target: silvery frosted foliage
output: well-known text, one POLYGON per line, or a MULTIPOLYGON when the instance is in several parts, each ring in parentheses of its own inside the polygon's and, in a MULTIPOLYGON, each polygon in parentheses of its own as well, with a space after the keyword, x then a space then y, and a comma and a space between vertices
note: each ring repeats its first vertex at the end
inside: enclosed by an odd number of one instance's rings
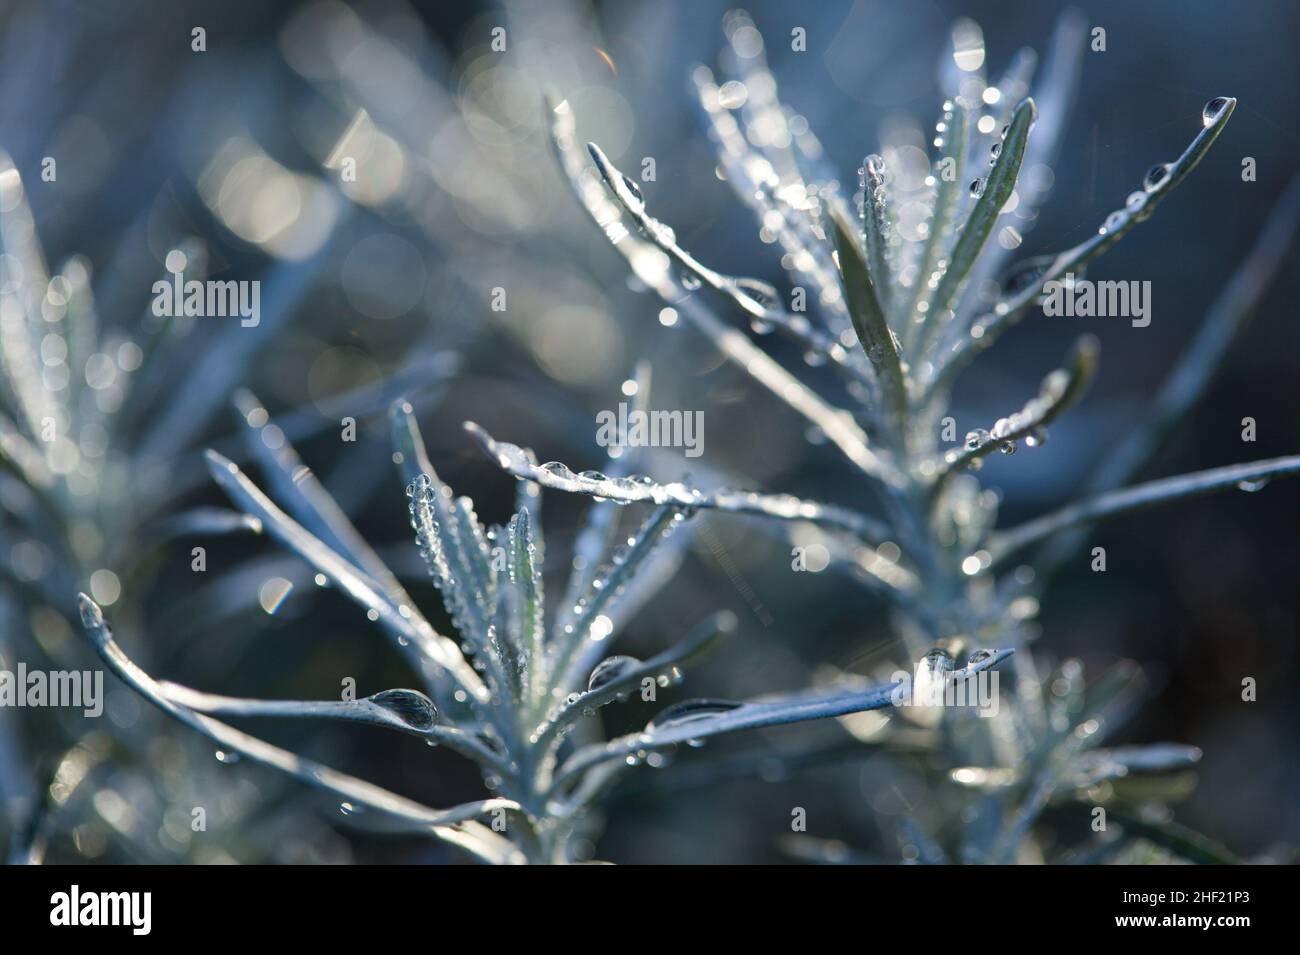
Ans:
MULTIPOLYGON (((1209 839, 1174 822, 1169 805, 1190 794, 1195 784, 1193 770, 1202 755, 1196 747, 1170 743, 1103 745, 1135 713, 1147 687, 1140 668, 1131 661, 1120 661, 1086 682, 1083 664, 1072 658, 1048 668, 1023 648, 1014 658, 1015 691, 1000 693, 997 711, 982 717, 969 710, 899 709, 897 725, 859 730, 864 742, 920 754, 913 768, 927 783, 927 799, 910 807, 896 825, 897 844, 903 861, 921 864, 1072 864, 1184 862, 1218 864, 1235 862, 1233 855, 1209 839)), ((826 865, 880 861, 839 841, 789 835, 782 845, 794 858, 826 865)))
MULTIPOLYGON (((512 454, 501 458, 511 472, 564 490, 618 500, 665 499, 819 525, 829 553, 894 607, 896 628, 912 649, 992 643, 1024 648, 1048 575, 1077 549, 1089 525, 1152 505, 1224 489, 1259 490, 1271 479, 1300 472, 1300 456, 1253 462, 1125 487, 1199 396, 1283 262, 1300 214, 1300 180, 1294 182, 1237 275, 1232 278, 1134 432, 1105 453, 1077 501, 1016 527, 998 527, 999 493, 974 477, 988 455, 1042 447, 1053 420, 1084 395, 1099 361, 1096 339, 1085 335, 1019 410, 943 438, 962 413, 950 401, 955 380, 979 354, 1039 305, 1049 285, 1081 278, 1089 262, 1150 217, 1220 136, 1237 104, 1227 96, 1207 101, 1186 150, 1171 162, 1157 163, 1089 239, 1058 254, 1009 263, 1051 186, 1050 164, 1061 137, 1083 47, 1083 24, 1071 14, 1062 20, 1041 78, 1034 80, 1035 55, 1022 52, 995 84, 983 77, 983 36, 970 20, 958 23, 941 81, 946 97, 934 134, 930 168, 916 168, 916 151, 891 141, 862 161, 855 192, 842 186, 806 121, 778 101, 776 80, 764 65, 762 39, 745 13, 728 15, 723 79, 701 65, 690 76, 719 159, 717 170, 758 218, 762 242, 777 247, 791 290, 806 299, 808 311, 784 308, 782 292, 764 281, 719 273, 678 244, 672 228, 649 213, 650 198, 593 143, 583 152, 574 139, 574 111, 564 99, 548 101, 553 144, 573 191, 637 277, 726 358, 806 421, 861 477, 862 509, 763 494, 711 493, 634 476, 592 481, 550 465, 541 471, 512 454), (833 368, 848 400, 826 398, 768 353, 726 315, 736 313, 757 337, 775 333, 797 342, 808 364, 833 368)), ((1084 834, 1067 858, 1220 861, 1223 851, 1173 824, 1160 797, 1110 810, 1123 823, 1088 842, 1089 812, 1121 777, 1195 762, 1194 749, 1167 744, 1118 751, 1094 748, 1114 720, 1109 697, 1131 692, 1132 668, 1107 675, 1085 694, 1076 662, 1049 678, 1022 652, 1013 668, 1016 692, 995 719, 960 712, 932 714, 923 744, 948 770, 925 819, 905 823, 904 858, 922 861, 1034 861, 1057 853, 1036 826, 1046 816, 1064 816, 1084 834)), ((916 710, 901 709, 865 741, 908 751, 916 710)))
MULTIPOLYGON (((456 497, 431 467, 408 403, 392 408, 396 460, 408 484, 409 511, 418 546, 459 634, 456 641, 437 632, 399 582, 279 435, 265 468, 287 511, 280 508, 228 459, 209 451, 211 474, 248 520, 309 563, 321 584, 334 586, 359 604, 409 661, 423 689, 388 689, 357 699, 297 701, 230 698, 155 680, 126 656, 95 601, 81 595, 83 624, 111 669, 154 704, 227 750, 283 771, 341 798, 343 812, 383 830, 426 834, 461 847, 484 862, 573 862, 573 836, 589 828, 588 808, 632 765, 661 765, 675 749, 739 730, 838 716, 889 706, 896 682, 828 688, 745 701, 694 699, 651 710, 643 730, 611 739, 600 738, 591 719, 608 704, 642 705, 682 678, 681 668, 736 626, 728 612, 711 616, 678 642, 645 661, 611 652, 622 623, 659 590, 680 557, 679 539, 694 507, 672 499, 659 502, 632 531, 621 530, 617 503, 596 502, 574 546, 571 571, 555 612, 548 613, 542 569, 545 561, 538 484, 520 480, 516 510, 505 525, 484 527, 467 497, 456 497), (411 734, 477 762, 493 797, 439 811, 288 752, 217 720, 215 716, 350 720, 411 734)), ((1003 662, 1009 651, 976 651, 953 679, 968 680, 1003 662)), ((271 427, 263 410, 252 401, 244 407, 251 432, 259 438, 271 427)), ((537 461, 525 450, 499 444, 491 450, 504 463, 537 461)))
MULTIPOLYGON (((639 278, 734 364, 818 431, 861 477, 862 511, 804 502, 775 516, 802 520, 819 513, 833 557, 850 565, 897 608, 899 628, 918 652, 944 638, 1013 643, 1045 575, 1017 561, 1034 548, 1048 567, 1078 542, 1074 530, 1151 505, 1223 489, 1251 489, 1300 471, 1300 456, 1253 462, 1122 488, 1200 391, 1279 265, 1300 208, 1300 188, 1293 188, 1237 279, 1228 286, 1138 430, 1106 456, 1084 499, 1017 527, 997 526, 999 493, 974 477, 986 457, 1044 445, 1050 424, 1085 393, 1098 361, 1098 343, 1085 335, 1019 410, 967 430, 955 443, 943 439, 945 419, 962 417, 950 402, 954 380, 973 360, 1040 303, 1046 285, 1080 277, 1089 262, 1147 220, 1192 170, 1225 128, 1237 102, 1215 96, 1195 120, 1196 132, 1182 156, 1153 166, 1092 237, 1056 255, 1007 265, 1046 194, 1083 47, 1082 22, 1064 17, 1041 78, 1034 80, 1034 54, 1023 52, 995 84, 985 80, 982 34, 970 20, 955 26, 953 52, 940 78, 947 99, 935 124, 931 170, 907 168, 912 152, 891 147, 865 157, 852 195, 836 177, 806 121, 778 101, 776 80, 764 65, 762 39, 746 14, 733 12, 724 23, 730 43, 722 59, 733 75, 721 81, 702 65, 691 74, 723 175, 759 219, 761 239, 778 247, 791 287, 807 295, 808 312, 785 309, 779 290, 760 280, 721 274, 678 244, 673 229, 650 214, 648 196, 594 144, 578 149, 570 104, 553 100, 547 105, 558 158, 580 201, 639 278), (809 363, 837 371, 847 400, 827 399, 786 369, 723 315, 736 312, 756 334, 780 333, 799 343, 809 363)), ((602 487, 565 480, 563 489, 606 496, 602 487)))
MULTIPOLYGON (((71 595, 84 586, 132 616, 140 607, 125 589, 138 593, 154 570, 159 546, 206 516, 195 513, 170 526, 159 519, 192 482, 175 469, 157 467, 157 455, 181 447, 205 418, 191 401, 191 417, 167 424, 142 413, 151 401, 165 399, 172 386, 163 370, 192 353, 185 321, 169 324, 147 313, 148 299, 135 300, 131 331, 102 317, 96 302, 96 278, 87 259, 75 255, 51 271, 44 255, 21 177, 8 156, 0 152, 0 620, 0 668, 77 669, 87 662, 83 645, 73 638, 79 615, 71 595)), ((206 792, 214 827, 248 818, 257 792, 229 774, 218 780, 210 750, 187 749, 114 705, 99 722, 56 708, 24 712, 4 707, 0 716, 0 844, 12 862, 40 862, 48 841, 63 838, 82 858, 126 857, 148 861, 266 858, 260 851, 233 839, 224 850, 193 839, 189 814, 206 792)), ((189 238, 172 251, 172 261, 203 275, 204 249, 189 238)), ((116 263, 124 270, 138 266, 125 255, 116 263)))

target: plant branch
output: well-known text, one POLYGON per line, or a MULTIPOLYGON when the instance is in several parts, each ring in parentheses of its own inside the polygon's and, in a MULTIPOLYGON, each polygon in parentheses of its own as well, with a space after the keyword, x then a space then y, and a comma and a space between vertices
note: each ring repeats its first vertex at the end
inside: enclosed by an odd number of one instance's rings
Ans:
POLYGON ((599 183, 586 178, 574 139, 574 115, 568 101, 548 102, 548 126, 559 163, 581 205, 626 259, 634 275, 700 330, 722 355, 825 434, 855 467, 889 486, 902 486, 904 479, 892 463, 870 448, 865 432, 846 414, 825 402, 741 332, 726 325, 670 276, 661 249, 631 234, 622 223, 622 213, 599 183))
POLYGON ((959 372, 977 355, 990 347, 1002 333, 1016 323, 1038 303, 1039 296, 1048 283, 1059 281, 1068 273, 1075 271, 1113 246, 1138 223, 1147 219, 1161 202, 1187 177, 1222 132, 1236 105, 1236 99, 1224 97, 1223 106, 1208 123, 1203 122, 1202 127, 1176 162, 1161 166, 1160 178, 1141 191, 1132 194, 1123 209, 1111 213, 1095 235, 1072 248, 1058 254, 1016 293, 999 301, 990 312, 974 322, 967 333, 951 343, 951 348, 941 351, 936 373, 927 390, 927 396, 948 387, 959 372))
POLYGON ((993 535, 988 546, 994 565, 1000 564, 1010 555, 1070 527, 1097 522, 1153 506, 1187 498, 1191 498, 1242 485, 1251 486, 1275 478, 1290 477, 1300 473, 1300 455, 1217 468, 1149 482, 1118 491, 1110 492, 1069 505, 1050 514, 993 535))
POLYGON ((867 515, 833 505, 809 501, 788 495, 774 495, 727 489, 704 491, 679 483, 662 485, 640 476, 610 477, 599 472, 575 472, 557 461, 538 465, 529 453, 515 445, 494 439, 479 425, 467 421, 466 428, 492 460, 515 477, 532 481, 544 487, 592 496, 622 504, 642 502, 673 506, 683 510, 706 509, 815 523, 846 530, 865 540, 878 542, 888 537, 888 527, 867 515))
POLYGON ((99 606, 84 594, 78 595, 83 626, 99 654, 114 673, 163 712, 219 744, 255 762, 276 768, 306 783, 410 824, 418 830, 459 843, 489 861, 513 861, 518 852, 500 837, 480 826, 481 832, 464 829, 465 824, 482 815, 501 809, 518 812, 520 805, 509 799, 491 799, 468 803, 443 811, 435 810, 350 775, 343 773, 282 749, 174 702, 157 682, 129 658, 117 644, 99 606), (459 833, 449 832, 448 827, 462 827, 459 833))
POLYGON ((1055 370, 1044 378, 1038 396, 1026 404, 1022 411, 1002 420, 992 431, 980 432, 961 449, 947 452, 936 486, 940 486, 957 471, 970 466, 1009 442, 1013 444, 1024 438, 1033 436, 1077 401, 1089 386, 1096 372, 1099 347, 1095 336, 1083 336, 1075 342, 1064 368, 1055 370))
MULTIPOLYGON (((1251 318, 1289 256, 1300 221, 1300 173, 1293 178, 1252 249, 1211 306, 1195 338, 1166 379, 1155 399, 1147 406, 1144 420, 1104 455, 1098 467, 1084 485, 1084 493, 1096 494, 1110 490, 1131 479, 1163 444, 1179 422, 1205 394, 1229 350, 1251 318)), ((1037 563, 1048 571, 1067 557, 1080 543, 1076 533, 1054 537, 1037 563)))

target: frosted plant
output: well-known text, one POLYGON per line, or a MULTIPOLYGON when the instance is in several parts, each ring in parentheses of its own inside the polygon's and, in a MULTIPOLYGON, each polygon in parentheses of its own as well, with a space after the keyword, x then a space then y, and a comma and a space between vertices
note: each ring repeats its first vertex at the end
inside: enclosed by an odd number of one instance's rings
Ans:
MULTIPOLYGON (((118 601, 125 582, 141 590, 157 548, 173 532, 157 521, 185 484, 184 476, 158 466, 146 447, 165 433, 141 424, 141 407, 166 390, 158 373, 177 358, 181 331, 157 321, 133 335, 103 324, 96 303, 95 280, 87 259, 73 256, 50 274, 19 173, 7 156, 0 156, 0 378, 0 611, 6 618, 0 656, 7 668, 19 660, 31 667, 76 668, 83 647, 71 639, 78 616, 71 594, 87 585, 106 601, 118 601)), ((23 719, 7 710, 1 719, 14 724, 0 743, 5 770, 0 785, 9 829, 8 858, 15 862, 40 862, 48 838, 83 823, 83 844, 97 855, 116 841, 136 858, 161 859, 175 856, 158 845, 165 815, 177 802, 191 808, 185 785, 210 774, 209 757, 189 763, 183 750, 175 753, 170 767, 145 745, 147 729, 102 735, 80 717, 52 710, 23 719)), ((201 273, 202 248, 190 240, 174 251, 201 273)), ((193 416, 165 432, 166 442, 181 441, 203 418, 193 416)), ((136 613, 134 602, 125 601, 121 609, 136 613)))
MULTIPOLYGON (((778 244, 792 286, 815 305, 812 316, 783 308, 778 290, 761 280, 719 274, 680 246, 671 227, 651 216, 640 188, 593 143, 588 167, 574 140, 574 114, 566 101, 549 103, 552 137, 562 166, 585 209, 627 260, 636 277, 697 329, 731 362, 790 407, 840 451, 876 505, 863 511, 783 498, 777 517, 815 521, 829 530, 829 548, 892 602, 900 629, 918 653, 946 638, 1011 641, 1038 602, 1031 598, 1048 575, 1016 560, 1034 547, 1048 569, 1077 543, 1077 529, 1149 506, 1224 489, 1258 489, 1271 479, 1300 473, 1300 456, 1235 465, 1122 488, 1196 397, 1282 260, 1300 208, 1300 187, 1293 187, 1238 278, 1232 281, 1136 432, 1108 454, 1082 499, 1017 527, 997 527, 998 491, 981 487, 974 475, 988 455, 1042 446, 1049 425, 1083 395, 1097 366, 1098 344, 1085 335, 1020 410, 968 432, 961 443, 945 444, 942 437, 957 374, 1040 303, 1046 286, 1081 276, 1087 264, 1150 217, 1198 163, 1229 122, 1236 100, 1219 96, 1206 103, 1191 143, 1173 162, 1157 164, 1092 237, 1061 253, 1005 268, 1007 257, 1045 195, 1046 163, 1054 153, 1073 86, 1082 32, 1077 19, 1064 18, 1036 102, 1027 96, 1035 57, 1023 53, 994 86, 961 50, 979 38, 978 27, 965 20, 954 30, 954 59, 942 78, 948 98, 936 128, 933 172, 906 202, 923 204, 926 215, 908 231, 898 228, 902 199, 888 149, 863 161, 859 193, 846 199, 806 124, 776 99, 776 81, 763 65, 761 40, 746 14, 732 13, 725 23, 737 77, 719 85, 710 70, 697 66, 692 77, 726 177, 759 217, 763 239, 778 244), (850 401, 841 407, 820 396, 712 309, 707 293, 744 316, 759 334, 775 331, 797 340, 812 365, 828 365, 840 374, 850 401)), ((659 496, 734 511, 753 511, 742 494, 719 498, 682 486, 667 490, 633 477, 620 480, 623 487, 529 468, 515 458, 510 470, 548 486, 620 500, 659 496)))
MULTIPOLYGON (((113 322, 100 312, 95 289, 102 284, 84 257, 72 256, 51 273, 17 168, 0 152, 0 555, 0 613, 8 618, 0 636, 0 662, 78 669, 85 646, 71 638, 80 621, 72 595, 84 587, 129 620, 146 612, 140 598, 160 570, 159 551, 185 536, 246 531, 248 519, 212 508, 183 509, 185 498, 203 479, 202 467, 179 464, 257 353, 283 328, 317 263, 285 263, 269 272, 262 326, 206 328, 192 316, 159 317, 141 293, 132 322, 113 322)), ((184 854, 189 825, 175 826, 197 803, 191 784, 212 794, 217 785, 210 756, 149 746, 155 727, 147 723, 96 736, 95 725, 53 709, 21 721, 54 720, 54 733, 0 732, 0 763, 9 767, 0 783, 11 860, 39 862, 45 841, 97 815, 83 841, 104 851, 111 840, 134 858, 163 860, 184 854), (101 809, 131 807, 107 818, 101 809), (159 840, 165 828, 183 835, 159 840)), ((422 399, 436 395, 457 364, 450 352, 421 352, 386 380, 330 399, 361 420, 419 382, 422 399)), ((186 237, 167 255, 166 269, 200 279, 206 276, 206 249, 200 241, 186 237)), ((250 588, 224 586, 246 568, 210 575, 223 614, 248 609, 250 588)), ((331 421, 313 409, 283 418, 287 434, 305 438, 331 421)), ((114 262, 122 273, 157 268, 157 278, 171 278, 145 250, 114 262)), ((212 802, 248 808, 251 800, 233 798, 212 802)), ((182 628, 192 627, 199 617, 181 615, 182 628)), ((8 709, 0 718, 20 722, 8 709)))
MULTIPOLYGON (((409 512, 421 553, 459 633, 459 642, 439 634, 279 434, 263 461, 291 516, 258 489, 234 463, 209 451, 211 474, 251 524, 292 550, 320 576, 361 605, 411 663, 424 689, 390 689, 356 700, 285 701, 230 698, 156 680, 130 660, 116 642, 99 606, 81 595, 83 624, 110 668, 160 708, 215 741, 223 749, 282 770, 340 797, 346 815, 367 814, 372 825, 441 838, 488 862, 573 862, 573 836, 589 826, 588 808, 630 765, 662 763, 672 749, 740 730, 837 716, 889 706, 897 683, 835 687, 739 702, 693 698, 656 712, 643 730, 608 740, 592 739, 591 719, 601 707, 636 696, 652 702, 658 689, 682 679, 681 668, 736 625, 730 613, 712 615, 681 640, 646 661, 609 653, 621 621, 657 591, 666 578, 660 559, 674 565, 671 539, 696 506, 665 499, 621 542, 616 502, 595 503, 574 548, 571 573, 557 610, 548 616, 542 574, 544 552, 537 483, 520 480, 517 510, 505 526, 484 528, 468 498, 454 496, 429 462, 409 405, 401 403, 392 410, 396 460, 408 481, 409 512), (413 734, 477 762, 494 797, 438 811, 280 749, 217 720, 216 716, 351 720, 413 734)), ((1009 651, 977 650, 953 678, 963 682, 1003 662, 1009 651)), ((504 465, 537 466, 528 451, 492 442, 469 424, 504 465)), ((258 441, 269 424, 261 407, 248 405, 245 415, 258 441)))
MULTIPOLYGON (((983 40, 970 20, 955 27, 953 57, 941 79, 947 96, 935 132, 932 170, 899 175, 907 153, 893 144, 863 160, 857 194, 846 198, 805 121, 778 101, 776 80, 763 64, 761 38, 745 13, 732 13, 725 24, 730 44, 724 58, 736 74, 722 82, 702 66, 691 74, 723 174, 759 219, 763 242, 778 245, 794 299, 812 304, 811 314, 783 307, 781 293, 765 281, 721 274, 679 245, 672 227, 652 217, 641 189, 591 143, 588 166, 574 139, 575 117, 567 101, 548 102, 552 139, 563 170, 585 209, 627 260, 633 274, 752 380, 775 395, 841 452, 875 505, 861 510, 757 493, 715 493, 635 476, 576 475, 557 463, 538 468, 515 452, 500 456, 505 467, 540 484, 611 500, 675 501, 820 525, 832 558, 849 566, 894 608, 896 628, 917 657, 930 647, 1025 644, 1049 573, 1077 548, 1087 526, 1150 506, 1225 489, 1258 490, 1270 480, 1300 473, 1300 456, 1252 462, 1124 487, 1196 400, 1283 261, 1300 213, 1300 182, 1294 183, 1239 273, 1230 282, 1135 431, 1106 454, 1078 500, 1019 526, 998 527, 999 494, 975 478, 986 457, 1044 445, 1048 426, 1084 394, 1097 367, 1098 343, 1085 335, 1021 409, 953 440, 952 387, 962 371, 1057 286, 1069 290, 1090 262, 1146 220, 1188 175, 1225 128, 1237 104, 1230 96, 1207 101, 1195 136, 1177 159, 1155 165, 1090 238, 1067 250, 1009 266, 1007 260, 1044 199, 1082 48, 1082 22, 1063 17, 1036 100, 1028 97, 1035 58, 1023 52, 995 85, 964 51, 983 40), (716 312, 709 298, 742 315, 756 334, 780 333, 798 343, 810 365, 834 368, 850 401, 838 405, 814 391, 716 312)), ((990 722, 951 716, 940 729, 984 740, 974 751, 952 751, 952 782, 1011 781, 973 811, 978 834, 944 831, 951 850, 938 850, 920 827, 906 844, 935 858, 1000 862, 1035 857, 1032 826, 1050 801, 1128 770, 1195 759, 1190 747, 1084 752, 1101 737, 1088 719, 1073 720, 1075 702, 1037 701, 1041 678, 1026 654, 1014 670, 1022 687, 1010 714, 990 722)), ((1215 858, 1205 842, 1153 817, 1148 805, 1126 827, 1191 859, 1215 858)), ((1068 673, 1068 697, 1079 698, 1077 666, 1068 673)))
MULTIPOLYGON (((1196 747, 1170 743, 1102 747, 1135 711, 1147 687, 1138 665, 1122 660, 1086 685, 1083 664, 1071 658, 1054 668, 1043 667, 1023 648, 1015 657, 1016 692, 1001 695, 999 711, 984 719, 963 711, 939 714, 903 709, 896 711, 905 724, 871 740, 905 752, 910 748, 921 754, 915 768, 928 778, 927 797, 898 821, 897 838, 903 860, 924 864, 1163 862, 1174 860, 1216 864, 1236 862, 1232 854, 1205 837, 1173 822, 1168 804, 1189 793, 1194 782, 1190 772, 1202 755, 1196 747)), ((793 857, 826 864, 882 861, 833 840, 787 835, 782 845, 793 857)))

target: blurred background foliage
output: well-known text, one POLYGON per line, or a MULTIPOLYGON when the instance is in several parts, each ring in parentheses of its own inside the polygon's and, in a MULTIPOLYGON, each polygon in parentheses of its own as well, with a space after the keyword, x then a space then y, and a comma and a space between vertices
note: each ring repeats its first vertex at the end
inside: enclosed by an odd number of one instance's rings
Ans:
MULTIPOLYGON (((298 450, 395 568, 412 568, 413 595, 446 633, 446 618, 415 554, 379 399, 389 388, 412 393, 438 471, 491 522, 508 516, 514 484, 473 448, 459 425, 465 418, 576 467, 598 465, 594 420, 639 358, 653 363, 656 407, 705 410, 705 466, 734 483, 853 504, 845 470, 782 406, 749 386, 688 328, 663 326, 657 301, 630 288, 621 262, 576 207, 546 147, 541 94, 554 89, 574 104, 581 140, 595 139, 626 170, 653 156, 658 178, 643 186, 658 215, 717 269, 778 281, 777 254, 755 242, 755 224, 721 181, 686 80, 693 63, 716 61, 726 3, 671 3, 131 2, 103 2, 9 2, 0 13, 0 142, 22 177, 40 245, 52 270, 77 255, 90 267, 100 326, 136 338, 146 329, 149 291, 170 248, 196 241, 212 277, 262 280, 264 317, 258 329, 181 328, 161 385, 131 423, 134 452, 161 471, 164 504, 121 501, 150 517, 223 501, 202 476, 200 449, 232 445, 231 390, 250 386, 273 414, 296 414, 298 450), (150 443, 161 422, 187 433, 187 441, 150 443), (357 183, 340 183, 338 156, 357 157, 357 183), (340 442, 338 419, 357 417, 358 441, 340 442), (207 53, 191 52, 192 27, 207 29, 207 53), (57 182, 40 181, 43 157, 57 157, 57 182), (495 26, 507 28, 507 52, 489 49, 495 26), (494 287, 507 289, 507 310, 489 308, 494 287)), ((1284 2, 1230 5, 1097 1, 1083 8, 1089 23, 1107 29, 1107 51, 1085 54, 1081 86, 1044 213, 1020 251, 1030 256, 1080 241, 1152 165, 1182 150, 1191 120, 1212 95, 1237 96, 1240 108, 1221 142, 1139 238, 1118 244, 1088 277, 1153 282, 1154 319, 1146 329, 1116 319, 1028 319, 963 379, 957 401, 983 424, 1018 404, 1081 330, 1102 338, 1100 378, 1043 450, 990 460, 980 478, 1004 490, 1004 523, 1067 500, 1087 469, 1130 424, 1265 221, 1297 167, 1300 9, 1284 2), (1240 181, 1243 156, 1256 158, 1258 181, 1240 181)), ((1119 739, 1175 739, 1204 751, 1198 782, 1177 817, 1249 858, 1289 858, 1300 835, 1296 568, 1300 565, 1296 490, 1283 484, 1264 494, 1205 498, 1103 526, 1090 539, 1108 552, 1108 572, 1092 574, 1081 554, 1047 592, 1039 651, 1098 669, 1128 657, 1144 667, 1153 695, 1119 739), (1258 679, 1259 703, 1240 703, 1241 677, 1258 679)), ((105 718, 92 728, 40 712, 0 711, 0 790, 19 813, 59 770, 83 769, 89 781, 54 813, 48 860, 447 861, 456 856, 442 845, 357 832, 331 803, 265 771, 228 765, 114 684, 105 718), (217 804, 205 833, 190 833, 188 806, 217 804)), ((399 657, 373 637, 362 614, 260 538, 175 536, 144 556, 142 523, 124 526, 121 606, 155 675, 245 696, 332 698, 346 675, 364 692, 412 683, 399 657), (190 572, 190 547, 208 547, 208 578, 190 572), (283 600, 258 599, 271 577, 294 584, 283 600)), ((903 649, 869 594, 842 576, 791 573, 789 544, 755 522, 705 516, 684 571, 633 623, 622 651, 637 653, 719 608, 737 612, 742 631, 673 693, 737 698, 807 684, 828 666, 865 673, 900 663, 903 649)), ((802 113, 846 177, 893 122, 932 122, 939 99, 934 73, 954 18, 977 19, 995 70, 1023 46, 1043 49, 1061 8, 1052 3, 750 3, 785 101, 802 113), (807 29, 806 54, 783 42, 795 25, 807 29)), ((795 768, 776 758, 729 779, 688 753, 663 772, 644 774, 613 800, 598 857, 623 862, 780 862, 792 806, 808 809, 809 833, 896 858, 891 820, 926 797, 925 773, 866 747, 795 768)), ((1291 261, 1211 390, 1150 470, 1167 474, 1292 452, 1297 438, 1300 276, 1291 261), (1258 442, 1240 446, 1243 416, 1258 420, 1258 442)), ((480 797, 478 774, 454 755, 360 728, 269 727, 266 736, 435 805, 480 797)), ((0 655, 92 666, 65 609, 8 590, 0 655)), ((710 745, 709 751, 799 753, 824 727, 804 725, 710 745)), ((546 496, 548 539, 567 542, 583 502, 546 496)), ((665 480, 699 464, 668 458, 655 475, 665 480)), ((800 362, 796 349, 771 341, 782 361, 800 362)), ((86 590, 90 565, 70 571, 86 590)))

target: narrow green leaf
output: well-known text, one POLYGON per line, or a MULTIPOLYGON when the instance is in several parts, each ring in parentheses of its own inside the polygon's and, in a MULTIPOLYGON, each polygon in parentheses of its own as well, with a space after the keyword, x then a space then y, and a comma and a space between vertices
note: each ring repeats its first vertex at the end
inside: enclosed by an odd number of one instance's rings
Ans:
POLYGON ((534 539, 532 518, 528 509, 522 507, 511 520, 507 528, 508 550, 508 572, 512 587, 519 600, 518 615, 520 630, 518 642, 527 662, 526 684, 534 694, 544 692, 542 667, 544 645, 544 601, 539 552, 534 539))
POLYGON ((856 238, 854 229, 837 210, 832 210, 830 218, 847 307, 862 348, 879 378, 892 424, 900 435, 906 419, 907 404, 897 340, 889 328, 871 277, 870 269, 863 250, 856 238))
POLYGON ((886 316, 890 316, 894 279, 888 257, 888 243, 891 226, 891 217, 885 184, 886 172, 883 157, 873 154, 864 159, 861 176, 863 199, 861 210, 863 243, 869 273, 883 312, 886 316))
POLYGON ((951 253, 948 264, 930 301, 927 318, 917 342, 916 356, 924 355, 963 281, 983 249, 1003 208, 1015 187, 1031 129, 1037 114, 1033 99, 1028 97, 1016 108, 1006 134, 1001 143, 1001 150, 979 198, 971 212, 951 253))
POLYGON ((914 287, 910 299, 903 313, 902 337, 909 349, 932 312, 918 312, 918 306, 928 299, 927 290, 929 280, 936 268, 943 245, 943 239, 950 233, 964 186, 962 181, 964 170, 963 160, 966 140, 967 110, 961 102, 955 101, 951 110, 946 113, 942 150, 934 172, 936 183, 935 200, 929 222, 929 230, 923 246, 914 287))

